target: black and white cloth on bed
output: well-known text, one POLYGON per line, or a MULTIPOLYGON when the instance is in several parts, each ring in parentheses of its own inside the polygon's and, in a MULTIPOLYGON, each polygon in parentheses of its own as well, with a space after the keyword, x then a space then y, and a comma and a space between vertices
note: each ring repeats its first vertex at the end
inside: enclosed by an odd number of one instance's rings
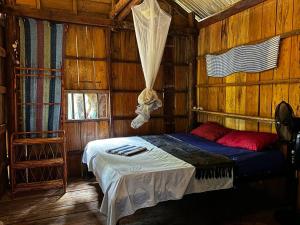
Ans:
MULTIPOLYGON (((89 142, 85 149, 82 161, 87 164, 89 170, 94 173, 102 189, 104 196, 101 206, 100 211, 107 216, 107 225, 115 225, 120 218, 132 214, 138 209, 153 206, 162 201, 181 199, 185 194, 198 193, 215 190, 228 189, 233 187, 233 179, 232 170, 233 162, 238 166, 243 167, 245 162, 249 164, 255 163, 254 154, 258 155, 259 160, 266 160, 267 155, 251 152, 251 157, 247 150, 225 147, 219 144, 188 134, 176 134, 170 135, 135 137, 127 137, 106 139, 89 142), (107 153, 107 151, 125 145, 129 145, 147 148, 147 151, 128 157, 107 153), (205 160, 200 159, 194 160, 200 155, 204 156, 205 160), (196 157, 189 157, 188 153, 189 153, 196 157), (223 148, 223 155, 219 148, 223 148)), ((275 163, 267 162, 267 166, 262 166, 255 167, 255 171, 261 169, 268 173, 273 171, 277 172, 284 161, 284 160, 277 150, 268 160, 275 159, 275 163)), ((250 168, 241 174, 249 173, 250 168)), ((239 173, 239 167, 236 173, 239 173)))

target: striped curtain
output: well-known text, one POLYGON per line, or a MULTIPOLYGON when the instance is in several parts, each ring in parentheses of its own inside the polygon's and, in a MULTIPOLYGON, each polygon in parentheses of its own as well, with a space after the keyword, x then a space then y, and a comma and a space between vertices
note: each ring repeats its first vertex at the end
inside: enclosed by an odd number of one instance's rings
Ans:
MULTIPOLYGON (((58 130, 60 123, 61 100, 62 96, 61 89, 61 72, 37 70, 21 70, 20 73, 35 75, 51 75, 51 77, 41 76, 22 77, 20 80, 20 92, 22 125, 21 129, 24 131, 45 131, 58 130)), ((31 68, 61 69, 62 65, 63 31, 63 25, 44 21, 27 18, 19 18, 20 36, 20 67, 31 68)))

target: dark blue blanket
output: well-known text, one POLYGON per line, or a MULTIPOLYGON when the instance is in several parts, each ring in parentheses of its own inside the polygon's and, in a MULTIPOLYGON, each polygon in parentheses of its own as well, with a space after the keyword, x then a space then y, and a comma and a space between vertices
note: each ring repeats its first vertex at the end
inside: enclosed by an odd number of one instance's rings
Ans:
POLYGON ((235 171, 235 178, 254 177, 259 177, 279 174, 282 173, 285 167, 285 160, 283 155, 280 151, 276 149, 259 152, 255 152, 240 148, 234 148, 225 146, 199 137, 194 135, 183 133, 179 133, 170 135, 184 142, 186 142, 208 152, 219 154, 226 156, 231 159, 235 161, 236 168, 235 171))
POLYGON ((156 135, 140 136, 145 140, 150 143, 168 153, 194 166, 196 171, 195 176, 197 179, 210 178, 225 178, 232 177, 232 173, 234 168, 234 161, 225 156, 219 154, 215 154, 201 149, 200 148, 190 144, 182 141, 169 135, 156 135))

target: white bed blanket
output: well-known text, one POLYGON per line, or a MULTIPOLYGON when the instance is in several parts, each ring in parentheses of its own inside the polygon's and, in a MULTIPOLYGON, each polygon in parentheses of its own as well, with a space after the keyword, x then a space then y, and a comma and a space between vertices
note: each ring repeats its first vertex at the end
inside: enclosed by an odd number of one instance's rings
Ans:
POLYGON ((94 173, 104 194, 104 197, 99 211, 107 216, 107 225, 115 225, 119 218, 133 214, 137 209, 154 206, 158 203, 163 201, 181 199, 184 194, 230 188, 233 186, 232 178, 210 179, 196 180, 194 176, 195 171, 195 167, 165 152, 139 137, 131 137, 123 138, 116 138, 106 139, 89 142, 86 147, 83 156, 82 162, 87 164, 89 170, 94 173), (129 157, 110 154, 106 152, 109 149, 118 147, 126 144, 131 145, 146 147, 148 151, 129 157))

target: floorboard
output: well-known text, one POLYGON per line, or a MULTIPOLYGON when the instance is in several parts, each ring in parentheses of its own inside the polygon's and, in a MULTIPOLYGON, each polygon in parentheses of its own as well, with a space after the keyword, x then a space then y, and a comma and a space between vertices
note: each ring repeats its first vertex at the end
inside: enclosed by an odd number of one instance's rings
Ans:
MULTIPOLYGON (((274 216, 280 205, 276 203, 276 200, 267 198, 264 192, 253 193, 253 191, 241 191, 231 190, 199 194, 188 195, 184 199, 177 201, 170 201, 161 203, 154 207, 139 210, 133 215, 122 218, 119 222, 120 225, 193 225, 197 224, 204 225, 279 225, 274 216)), ((39 193, 24 194, 13 199, 8 195, 4 196, 0 201, 0 224, 11 225, 80 225, 106 225, 106 217, 99 212, 99 210, 103 195, 97 183, 93 180, 74 180, 69 183, 66 194, 62 194, 61 191, 50 191, 39 193)))

